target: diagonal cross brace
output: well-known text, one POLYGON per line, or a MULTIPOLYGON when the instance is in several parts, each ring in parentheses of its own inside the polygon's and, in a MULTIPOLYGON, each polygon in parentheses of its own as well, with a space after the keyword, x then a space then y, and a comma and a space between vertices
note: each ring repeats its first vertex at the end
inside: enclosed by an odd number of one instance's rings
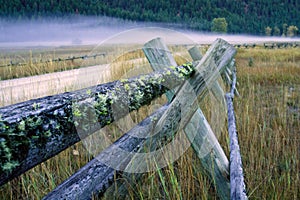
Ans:
MULTIPOLYGON (((230 186, 228 178, 229 174, 229 163, 227 158, 225 154, 200 108, 197 109, 197 110, 190 119, 190 120, 184 128, 184 131, 192 143, 192 147, 196 152, 204 168, 208 173, 213 181, 216 187, 220 199, 229 199, 230 186)), ((171 65, 177 65, 175 61, 167 47, 159 37, 146 43, 143 50, 151 65, 154 70, 160 70, 171 65)), ((224 105, 224 93, 217 81, 211 83, 211 89, 215 97, 224 105)), ((196 48, 191 48, 189 52, 194 61, 202 58, 200 51, 196 48)), ((174 89, 169 91, 167 95, 169 102, 170 102, 178 89, 174 89)), ((201 67, 199 67, 198 71, 202 71, 201 67)), ((208 54, 206 55, 213 56, 208 54)), ((197 66, 201 66, 200 64, 197 66)))

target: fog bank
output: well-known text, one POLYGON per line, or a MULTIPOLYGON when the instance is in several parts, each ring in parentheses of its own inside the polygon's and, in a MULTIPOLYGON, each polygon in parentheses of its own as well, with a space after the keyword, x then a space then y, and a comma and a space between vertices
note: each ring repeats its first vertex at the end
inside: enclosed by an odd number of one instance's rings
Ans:
POLYGON ((132 22, 108 17, 78 17, 60 18, 53 19, 49 18, 44 18, 36 20, 12 20, 0 19, 0 47, 5 48, 5 47, 40 46, 80 45, 98 44, 117 34, 121 34, 125 31, 129 32, 133 29, 135 29, 134 34, 129 34, 124 38, 117 37, 119 41, 109 40, 114 43, 143 43, 148 34, 164 37, 169 37, 171 42, 178 43, 178 44, 187 42, 179 38, 174 33, 174 39, 169 31, 164 31, 167 29, 181 33, 195 43, 200 44, 211 44, 215 39, 220 37, 233 44, 273 42, 283 42, 300 41, 300 38, 265 37, 261 37, 242 35, 222 35, 192 31, 182 28, 185 26, 178 26, 174 24, 132 22), (161 27, 156 29, 150 28, 148 27, 161 27))

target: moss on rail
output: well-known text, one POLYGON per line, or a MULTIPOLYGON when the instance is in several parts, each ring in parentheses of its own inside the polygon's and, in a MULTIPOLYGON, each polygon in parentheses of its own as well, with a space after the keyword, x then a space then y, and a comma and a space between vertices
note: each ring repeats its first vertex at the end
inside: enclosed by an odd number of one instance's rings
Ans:
POLYGON ((149 104, 153 99, 163 94, 168 90, 180 85, 182 82, 193 74, 194 68, 192 64, 188 64, 181 66, 167 68, 161 71, 109 83, 99 85, 73 92, 55 95, 28 101, 13 105, 0 108, 0 185, 19 175, 38 164, 55 155, 81 139, 118 119, 122 118, 131 111, 139 109, 141 106, 149 104))

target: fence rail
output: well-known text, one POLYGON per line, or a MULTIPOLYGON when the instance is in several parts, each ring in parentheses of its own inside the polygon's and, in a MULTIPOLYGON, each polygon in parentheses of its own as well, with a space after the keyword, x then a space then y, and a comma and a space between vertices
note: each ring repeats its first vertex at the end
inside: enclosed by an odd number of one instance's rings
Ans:
POLYGON ((45 60, 41 60, 36 62, 29 62, 31 61, 25 62, 16 62, 10 61, 9 63, 0 65, 0 67, 18 66, 23 66, 31 64, 49 63, 54 62, 59 62, 70 61, 74 62, 74 60, 82 59, 82 60, 90 58, 92 58, 97 59, 95 58, 101 56, 105 56, 108 54, 104 53, 100 53, 96 54, 90 55, 74 56, 66 58, 58 58, 45 60))
POLYGON ((1 167, 0 186, 8 180, 19 175, 38 164, 55 155, 63 150, 79 141, 83 138, 118 119, 123 117, 130 111, 135 110, 144 105, 149 104, 151 100, 165 93, 168 88, 162 84, 162 80, 171 88, 177 86, 193 73, 192 65, 188 67, 181 66, 174 68, 170 68, 139 77, 103 84, 73 92, 65 93, 28 101, 13 105, 0 108, 0 140, 3 149, 0 161, 2 166, 10 166, 10 168, 5 167, 1 167), (87 117, 91 120, 86 122, 83 127, 76 124, 83 124, 83 120, 87 117), (112 112, 119 114, 114 116, 112 112))
MULTIPOLYGON (((243 178, 233 186, 231 182, 237 179, 232 179, 232 165, 237 157, 230 156, 230 162, 227 158, 197 102, 203 100, 210 89, 221 104, 225 105, 225 95, 217 80, 222 76, 228 84, 232 84, 231 97, 235 91, 235 76, 230 80, 230 74, 235 74, 234 63, 235 48, 222 39, 215 40, 203 57, 196 48, 189 50, 194 62, 178 66, 164 43, 159 39, 155 39, 145 44, 143 50, 154 71, 153 73, 142 75, 128 79, 99 85, 81 90, 28 101, 13 105, 0 108, 0 161, 1 167, 0 186, 40 163, 62 151, 75 143, 114 121, 123 117, 129 112, 149 103, 155 98, 166 93, 169 102, 160 108, 129 131, 47 195, 43 199, 91 199, 94 194, 102 196, 113 183, 116 176, 129 176, 128 182, 132 181, 128 172, 145 170, 150 165, 155 169, 156 163, 151 157, 147 162, 142 160, 134 154, 122 154, 119 149, 129 152, 145 153, 146 148, 151 152, 159 149, 173 139, 179 130, 183 130, 201 162, 205 172, 213 182, 220 199, 229 199, 232 190, 238 186, 244 187, 243 178), (113 163, 114 168, 107 166, 107 163, 113 163), (203 149, 207 149, 207 154, 203 154, 203 149), (141 137, 133 137, 137 134, 141 137)), ((231 199, 247 199, 244 192, 243 196, 231 195, 231 199)), ((233 110, 228 109, 229 122, 232 123, 233 110)), ((125 187, 122 183, 117 189, 121 194, 125 191, 125 187)), ((237 137, 230 137, 231 141, 237 142, 237 137)), ((238 166, 241 170, 241 161, 238 166)))
MULTIPOLYGON (((300 43, 298 42, 268 42, 270 43, 265 43, 261 44, 251 43, 237 44, 236 43, 235 48, 254 48, 259 46, 263 46, 265 49, 284 48, 295 48, 300 47, 300 43)), ((74 56, 66 58, 57 58, 45 60, 41 60, 37 62, 32 62, 31 64, 49 63, 52 62, 59 62, 70 61, 74 62, 74 60, 82 59, 82 60, 90 58, 94 58, 101 56, 105 56, 108 54, 104 52, 102 53, 94 54, 92 55, 88 55, 74 56)), ((0 65, 0 67, 18 66, 22 66, 27 65, 31 62, 18 62, 10 61, 9 63, 0 65)))
POLYGON ((262 47, 266 49, 283 48, 298 48, 300 47, 300 43, 298 42, 267 42, 263 43, 257 43, 259 44, 254 43, 250 43, 238 44, 234 46, 237 48, 249 48, 262 47))
POLYGON ((235 116, 233 104, 233 100, 235 92, 236 84, 236 69, 234 69, 232 75, 232 82, 230 92, 226 93, 226 97, 228 113, 228 128, 230 144, 230 198, 233 199, 247 199, 243 173, 242 162, 238 140, 235 120, 235 116))

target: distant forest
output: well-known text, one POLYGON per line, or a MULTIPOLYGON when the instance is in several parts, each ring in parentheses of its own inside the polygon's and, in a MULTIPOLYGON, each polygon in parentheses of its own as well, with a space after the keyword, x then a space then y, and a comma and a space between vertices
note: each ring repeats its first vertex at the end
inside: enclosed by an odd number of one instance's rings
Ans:
POLYGON ((47 0, 43 1, 37 0, 4 0, 0 5, 0 16, 19 19, 27 18, 31 19, 48 16, 58 16, 58 17, 70 15, 107 16, 116 17, 129 20, 142 21, 160 22, 177 23, 182 24, 190 28, 205 31, 211 31, 212 21, 216 18, 226 18, 227 26, 226 32, 230 33, 243 33, 261 35, 265 35, 267 30, 269 35, 281 35, 285 33, 288 26, 292 26, 300 27, 300 0, 164 0, 160 1, 148 0, 141 1, 133 0, 47 0))

